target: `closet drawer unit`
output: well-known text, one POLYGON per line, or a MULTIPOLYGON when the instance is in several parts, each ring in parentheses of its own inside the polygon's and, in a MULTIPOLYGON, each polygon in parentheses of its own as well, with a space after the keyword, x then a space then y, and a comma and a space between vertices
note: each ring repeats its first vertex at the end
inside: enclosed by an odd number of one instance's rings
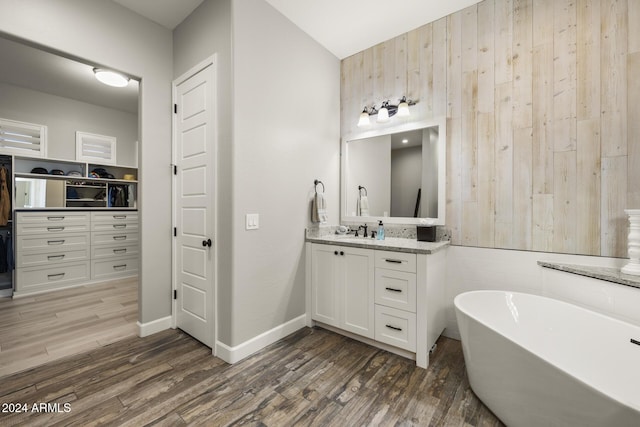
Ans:
POLYGON ((407 272, 412 273, 416 273, 416 255, 412 253, 407 253, 384 251, 375 250, 375 267, 407 272))
POLYGON ((375 340, 410 351, 416 352, 416 314, 375 304, 375 340))
POLYGON ((91 227, 92 231, 102 231, 125 230, 138 230, 138 216, 137 212, 130 213, 128 212, 92 212, 91 219, 91 227))
POLYGON ((48 251, 43 253, 31 253, 29 252, 23 253, 16 259, 16 267, 21 268, 41 266, 54 265, 66 262, 73 262, 89 260, 89 249, 88 246, 83 249, 73 250, 48 251))
POLYGON ((125 256, 130 257, 138 257, 139 253, 139 247, 137 243, 129 243, 115 246, 92 246, 91 251, 91 259, 106 259, 125 256))
POLYGON ((72 232, 89 231, 89 214, 85 212, 18 212, 16 220, 16 232, 18 235, 37 234, 44 234, 66 232, 72 232))
POLYGON ((399 271, 380 268, 375 268, 375 303, 416 313, 416 274, 399 271))
POLYGON ((116 246, 121 245, 127 243, 137 243, 139 238, 138 231, 97 231, 91 233, 91 245, 112 246, 116 246))
POLYGON ((103 260, 93 260, 91 268, 91 279, 105 279, 136 275, 138 272, 138 264, 139 262, 137 257, 122 257, 124 258, 119 258, 103 260))
POLYGON ((56 289, 81 282, 90 280, 90 261, 85 261, 76 263, 64 263, 54 266, 22 268, 16 269, 16 292, 25 293, 56 289))
POLYGON ((36 252, 64 251, 88 248, 90 243, 90 233, 61 233, 59 234, 42 236, 38 235, 19 236, 16 240, 16 248, 17 256, 27 253, 36 252))
POLYGON ((129 230, 138 231, 138 223, 136 222, 105 223, 100 223, 92 222, 91 227, 92 231, 131 231, 129 230))

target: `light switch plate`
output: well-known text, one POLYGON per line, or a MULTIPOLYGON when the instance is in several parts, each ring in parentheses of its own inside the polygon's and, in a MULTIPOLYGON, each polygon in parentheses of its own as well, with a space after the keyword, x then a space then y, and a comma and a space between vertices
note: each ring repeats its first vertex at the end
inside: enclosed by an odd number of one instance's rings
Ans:
POLYGON ((246 214, 246 230, 252 230, 259 229, 259 214, 255 213, 257 214, 246 214))

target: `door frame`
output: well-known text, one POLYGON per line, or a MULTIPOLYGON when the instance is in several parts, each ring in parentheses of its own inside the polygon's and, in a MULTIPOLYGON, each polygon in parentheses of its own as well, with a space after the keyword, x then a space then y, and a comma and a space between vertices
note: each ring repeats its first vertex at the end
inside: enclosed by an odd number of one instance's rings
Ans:
POLYGON ((212 117, 214 131, 212 137, 214 160, 212 167, 214 179, 213 188, 214 196, 212 201, 213 219, 213 248, 214 254, 213 265, 214 273, 212 278, 213 284, 211 296, 214 300, 212 305, 214 323, 212 353, 216 357, 218 329, 217 289, 218 257, 217 233, 218 227, 217 202, 218 194, 217 166, 218 158, 218 118, 216 93, 217 95, 217 54, 213 54, 190 69, 172 82, 172 160, 171 168, 172 184, 171 198, 172 210, 172 240, 171 263, 172 270, 171 279, 171 320, 173 329, 177 329, 177 300, 172 297, 177 288, 177 279, 178 273, 176 267, 177 258, 176 253, 176 245, 177 239, 173 234, 173 229, 177 226, 176 222, 177 212, 177 176, 173 171, 177 164, 177 116, 174 112, 173 107, 177 102, 177 87, 190 78, 207 67, 212 66, 213 82, 210 95, 213 103, 214 113, 212 117))

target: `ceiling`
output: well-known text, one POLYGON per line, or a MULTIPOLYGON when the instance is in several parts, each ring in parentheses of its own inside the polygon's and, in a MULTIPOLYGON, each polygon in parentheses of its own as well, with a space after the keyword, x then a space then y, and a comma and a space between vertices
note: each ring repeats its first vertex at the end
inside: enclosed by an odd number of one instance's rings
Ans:
MULTIPOLYGON (((266 0, 271 5, 328 50, 341 59, 476 3, 480 0, 400 0, 393 2, 386 0, 266 0)), ((132 79, 127 88, 114 88, 103 85, 95 80, 91 66, 6 39, 0 38, 0 51, 12 61, 0 61, 0 82, 7 83, 35 90, 137 114, 138 108, 138 82, 132 79)), ((112 0, 117 3, 171 30, 178 25, 201 4, 204 0, 112 0)))
MULTIPOLYGON (((479 2, 481 0, 400 0, 396 1, 382 0, 266 0, 271 5, 338 58, 342 59, 375 45, 479 2)), ((171 30, 172 30, 188 16, 204 0, 112 0, 171 30)))
POLYGON ((128 87, 118 88, 106 86, 95 79, 92 66, 69 59, 7 39, 0 38, 0 50, 6 58, 11 58, 11 61, 0 61, 0 82, 27 88, 34 90, 136 114, 138 110, 138 81, 130 80, 128 87))

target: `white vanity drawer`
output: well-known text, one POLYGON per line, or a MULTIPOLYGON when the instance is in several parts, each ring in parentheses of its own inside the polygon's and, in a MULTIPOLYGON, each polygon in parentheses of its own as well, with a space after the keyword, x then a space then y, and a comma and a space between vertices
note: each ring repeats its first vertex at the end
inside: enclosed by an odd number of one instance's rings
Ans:
POLYGON ((381 251, 375 250, 375 267, 407 272, 414 273, 416 272, 416 254, 399 252, 385 251, 381 251))
POLYGON ((410 351, 416 352, 416 314, 375 304, 375 340, 410 351))
POLYGON ((139 238, 138 231, 128 231, 97 231, 91 233, 91 245, 107 245, 112 246, 117 245, 121 245, 125 243, 137 243, 139 238))
POLYGON ((125 257, 121 258, 104 260, 93 260, 92 262, 91 275, 92 279, 104 279, 113 278, 136 275, 138 271, 138 263, 139 265, 138 257, 125 257))
POLYGON ((416 274, 382 268, 375 268, 375 303, 395 308, 416 313, 416 274))
POLYGON ((16 292, 34 292, 59 288, 81 282, 90 280, 90 261, 83 261, 85 262, 59 264, 55 266, 22 268, 16 269, 16 292))
POLYGON ((89 250, 87 246, 83 249, 50 251, 42 253, 23 253, 17 258, 16 263, 17 268, 42 266, 53 265, 65 262, 71 262, 89 260, 89 250))
POLYGON ((91 251, 91 259, 103 259, 128 256, 126 257, 137 257, 139 254, 139 247, 137 243, 128 243, 126 244, 122 244, 115 246, 92 246, 91 251))

